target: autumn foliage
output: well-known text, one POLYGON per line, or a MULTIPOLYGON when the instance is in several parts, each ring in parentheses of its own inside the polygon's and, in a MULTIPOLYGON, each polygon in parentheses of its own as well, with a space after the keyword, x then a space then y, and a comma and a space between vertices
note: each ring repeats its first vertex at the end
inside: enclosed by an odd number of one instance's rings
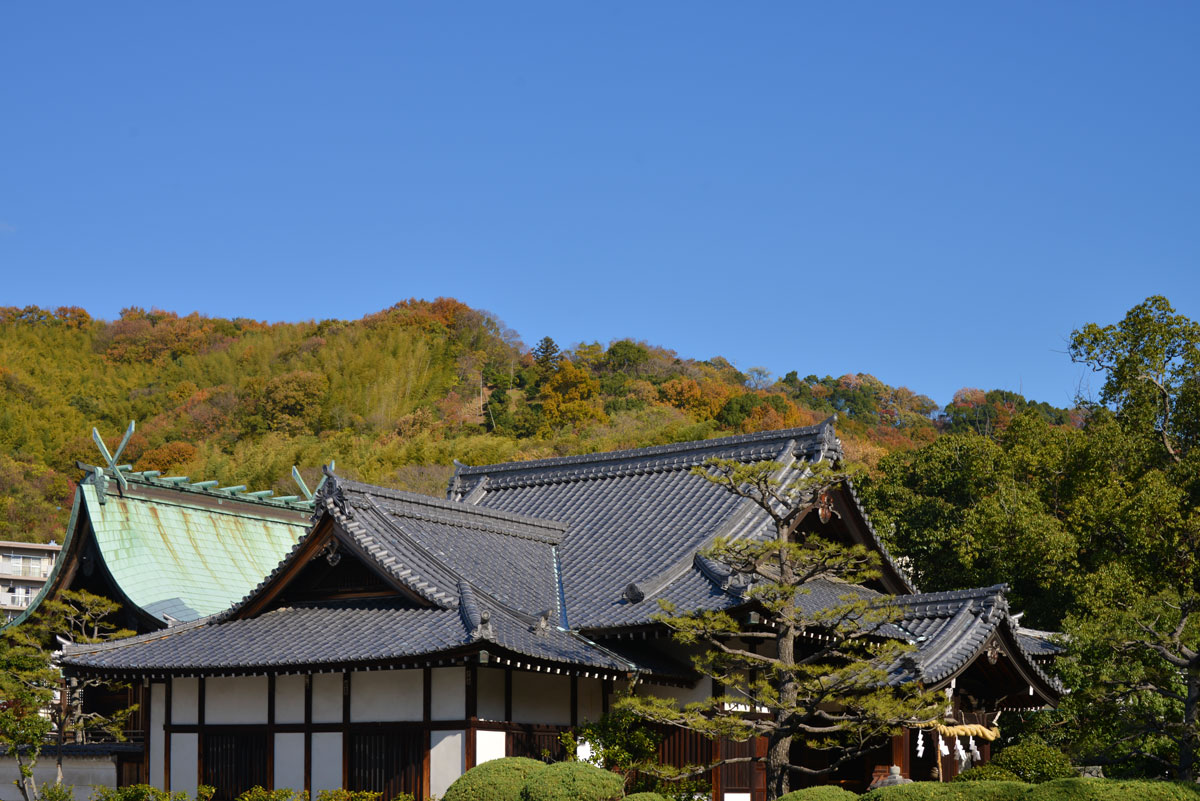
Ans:
MULTIPOLYGON (((872 465, 887 453, 930 442, 941 428, 971 423, 957 397, 942 424, 930 417, 937 404, 904 388, 889 387, 868 374, 772 378, 762 367, 743 372, 719 355, 704 361, 682 358, 674 351, 632 339, 561 346, 546 336, 530 348, 498 319, 452 298, 404 300, 361 319, 274 323, 129 307, 115 321, 96 320, 81 308, 0 307, 0 523, 0 539, 46 540, 63 535, 77 459, 90 464, 100 459, 89 436, 92 426, 112 437, 135 418, 139 427, 124 456, 137 467, 292 493, 289 471, 294 463, 312 475, 332 458, 347 475, 390 486, 440 494, 454 459, 478 463, 612 449, 812 424, 834 413, 847 454, 872 465)), ((989 424, 1002 427, 1009 418, 997 411, 989 424)))

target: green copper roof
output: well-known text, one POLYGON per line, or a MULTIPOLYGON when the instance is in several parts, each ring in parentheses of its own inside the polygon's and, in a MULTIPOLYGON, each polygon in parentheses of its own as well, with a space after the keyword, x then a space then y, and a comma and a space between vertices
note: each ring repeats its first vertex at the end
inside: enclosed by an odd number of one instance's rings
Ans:
POLYGON ((160 619, 191 620, 225 610, 248 594, 287 554, 306 531, 309 515, 303 510, 234 495, 221 498, 216 493, 132 480, 122 498, 114 482, 107 482, 103 504, 94 483, 81 484, 80 490, 103 563, 130 603, 160 619))

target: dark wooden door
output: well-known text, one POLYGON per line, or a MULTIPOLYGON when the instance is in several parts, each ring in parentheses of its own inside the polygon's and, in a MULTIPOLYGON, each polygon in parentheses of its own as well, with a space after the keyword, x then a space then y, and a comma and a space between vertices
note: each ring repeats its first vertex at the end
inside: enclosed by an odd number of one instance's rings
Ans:
POLYGON ((270 762, 268 734, 263 733, 211 733, 203 735, 203 770, 202 783, 215 788, 214 801, 233 801, 242 793, 256 786, 269 787, 271 778, 268 774, 270 762))
POLYGON ((408 793, 419 799, 423 797, 422 780, 423 776, 424 734, 422 729, 349 735, 349 759, 348 790, 382 792, 382 801, 389 801, 402 793, 408 793))

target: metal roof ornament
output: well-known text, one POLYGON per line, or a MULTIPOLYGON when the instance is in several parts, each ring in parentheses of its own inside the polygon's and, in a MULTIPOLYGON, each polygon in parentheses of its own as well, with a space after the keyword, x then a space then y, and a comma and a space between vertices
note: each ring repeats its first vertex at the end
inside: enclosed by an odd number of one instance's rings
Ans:
MULTIPOLYGON (((127 487, 127 481, 117 462, 128 444, 135 429, 135 421, 131 420, 119 445, 114 454, 110 454, 106 445, 97 428, 93 427, 93 439, 104 459, 116 478, 122 498, 127 487)), ((103 485, 98 481, 100 492, 103 493, 103 485)))
POLYGON ((314 497, 313 493, 308 486, 302 477, 296 465, 293 465, 292 470, 292 476, 302 493, 305 499, 311 501, 314 497))
POLYGON ((339 513, 344 517, 352 519, 354 515, 349 505, 339 480, 333 472, 333 462, 328 465, 323 465, 322 470, 324 479, 318 488, 315 498, 318 502, 318 507, 328 501, 333 503, 339 513))

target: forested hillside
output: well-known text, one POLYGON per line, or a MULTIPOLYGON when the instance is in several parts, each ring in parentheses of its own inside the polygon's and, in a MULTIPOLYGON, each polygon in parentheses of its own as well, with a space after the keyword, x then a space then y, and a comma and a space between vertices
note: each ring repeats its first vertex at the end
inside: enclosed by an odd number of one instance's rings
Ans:
POLYGON ((779 379, 760 368, 737 369, 719 356, 700 362, 630 339, 561 348, 546 337, 529 349, 497 319, 450 299, 404 302, 360 320, 269 324, 128 308, 117 321, 96 320, 80 309, 0 309, 0 539, 50 540, 62 534, 79 461, 99 460, 89 432, 95 425, 114 442, 132 418, 139 426, 122 460, 147 469, 291 493, 289 470, 296 463, 314 480, 320 465, 336 458, 340 473, 371 482, 440 495, 456 459, 477 463, 614 449, 815 423, 835 411, 848 458, 866 468, 856 486, 878 529, 926 592, 1009 582, 1012 608, 1025 611, 1024 623, 1067 632, 1067 651, 1055 668, 1072 690, 1058 710, 1006 722, 1007 732, 1031 731, 1069 751, 1078 764, 1103 764, 1116 773, 1195 778, 1200 750, 1200 460, 1200 324, 1175 312, 1165 298, 1152 296, 1114 324, 1085 326, 1071 334, 1070 358, 1105 377, 1100 397, 1073 410, 1056 409, 1005 391, 960 390, 942 410, 930 399, 863 374, 802 378, 803 364, 779 379))
MULTIPOLYGON (((62 535, 79 460, 93 464, 100 458, 89 437, 93 425, 114 441, 132 419, 138 428, 122 459, 142 468, 291 493, 289 470, 294 463, 312 476, 332 458, 346 475, 385 485, 440 495, 454 460, 477 463, 587 452, 810 424, 838 412, 838 430, 852 459, 874 467, 885 454, 933 441, 940 431, 996 430, 1029 404, 1013 393, 963 390, 936 423, 930 416, 940 405, 905 388, 889 387, 868 374, 802 378, 804 364, 777 380, 760 367, 740 371, 720 356, 704 361, 678 358, 673 351, 630 339, 562 348, 545 337, 531 349, 495 318, 452 299, 410 300, 359 320, 270 324, 130 308, 116 321, 95 320, 83 309, 0 308, 0 539, 49 540, 62 535)), ((1068 413, 1042 405, 1035 408, 1052 423, 1068 423, 1068 413)))

